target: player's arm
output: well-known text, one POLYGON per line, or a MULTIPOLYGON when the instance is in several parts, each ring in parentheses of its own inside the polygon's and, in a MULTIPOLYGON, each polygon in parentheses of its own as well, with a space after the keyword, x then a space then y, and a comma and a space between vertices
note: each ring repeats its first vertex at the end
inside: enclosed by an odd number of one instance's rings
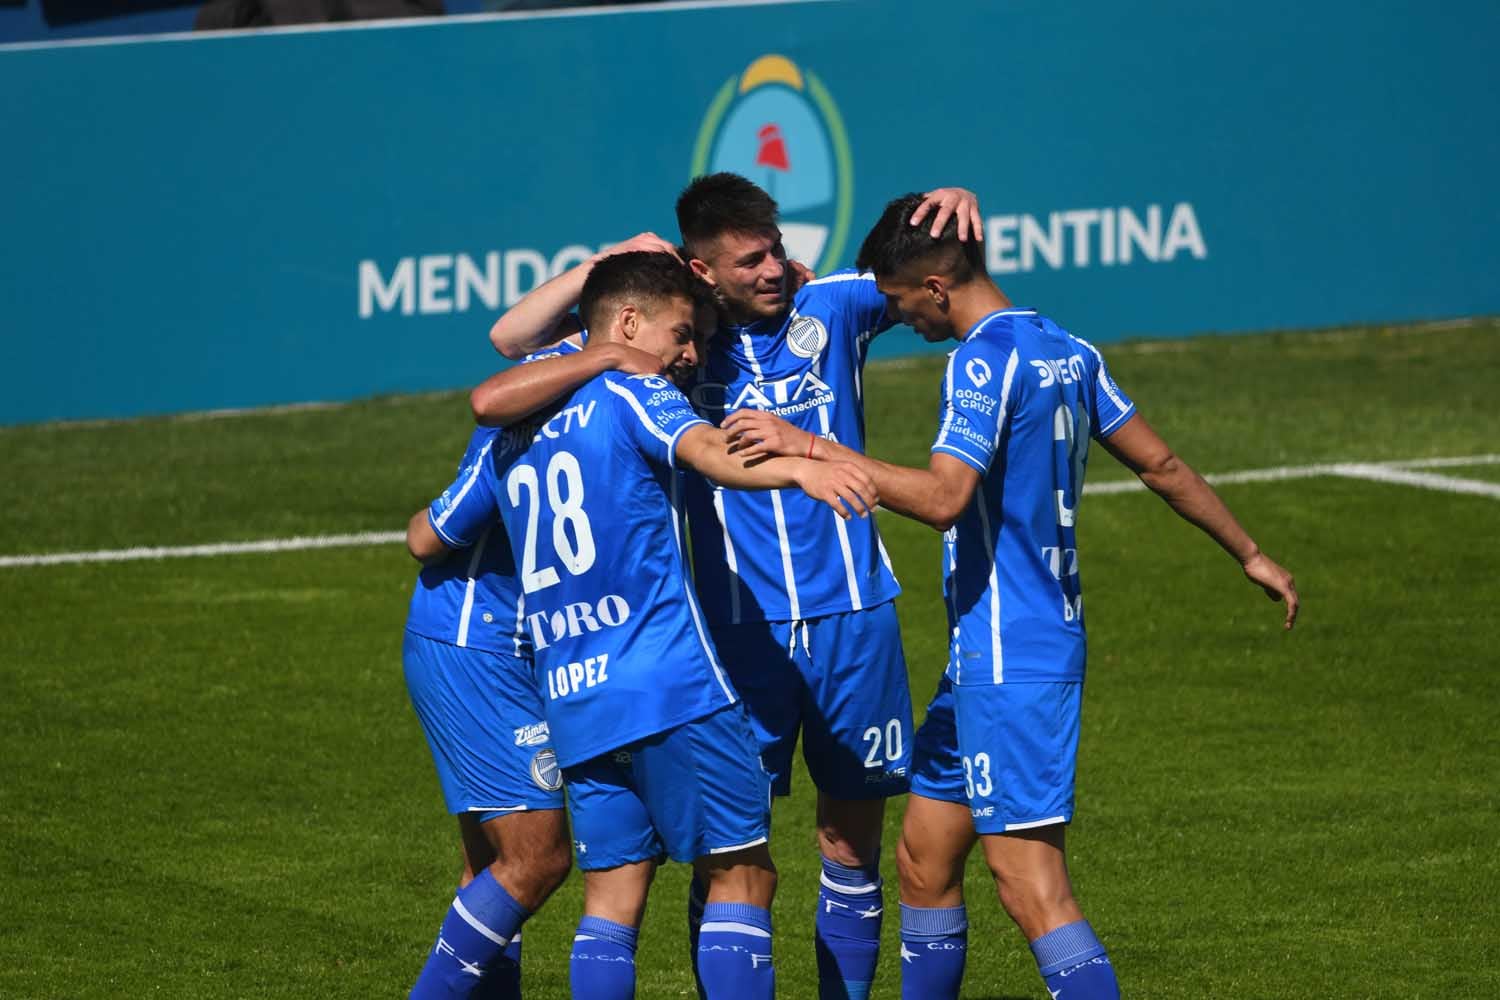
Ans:
POLYGON ((551 279, 524 296, 497 319, 488 335, 496 351, 511 360, 517 360, 560 341, 578 330, 577 323, 568 319, 570 311, 576 307, 584 284, 595 263, 613 254, 631 251, 676 252, 673 246, 653 233, 647 232, 601 251, 588 260, 551 279))
POLYGON ((1182 517, 1202 530, 1239 562, 1248 578, 1263 589, 1269 598, 1286 603, 1285 628, 1292 629, 1298 615, 1300 604, 1292 575, 1265 555, 1213 489, 1194 469, 1176 455, 1168 445, 1137 413, 1100 442, 1106 449, 1182 517))
POLYGON ((425 566, 442 561, 451 551, 432 527, 428 509, 424 508, 415 513, 409 521, 406 532, 406 543, 410 555, 425 566))
POLYGON ((659 374, 662 367, 656 356, 624 344, 593 342, 583 350, 512 367, 493 375, 471 391, 470 402, 475 421, 482 426, 509 426, 540 410, 605 371, 615 370, 631 374, 659 374))
POLYGON ((799 428, 768 412, 743 408, 728 415, 722 427, 729 434, 732 457, 752 465, 770 460, 770 456, 801 456, 815 460, 854 464, 875 484, 881 506, 944 532, 957 521, 972 499, 981 477, 974 468, 949 454, 933 453, 928 469, 913 468, 879 461, 848 447, 799 428))
POLYGON ((703 422, 682 432, 675 446, 675 460, 679 465, 690 467, 715 483, 735 489, 760 490, 797 487, 814 499, 827 504, 842 518, 866 517, 880 499, 878 491, 866 473, 852 463, 833 461, 811 461, 804 458, 772 457, 751 465, 729 452, 729 434, 703 422))

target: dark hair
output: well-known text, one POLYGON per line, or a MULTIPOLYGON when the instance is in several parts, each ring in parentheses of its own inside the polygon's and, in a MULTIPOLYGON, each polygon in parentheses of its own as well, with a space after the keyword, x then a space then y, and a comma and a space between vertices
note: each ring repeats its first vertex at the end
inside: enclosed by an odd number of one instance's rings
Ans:
POLYGON ((701 256, 704 244, 727 232, 752 233, 773 229, 778 225, 779 210, 774 200, 761 188, 745 178, 734 173, 722 172, 695 178, 683 191, 676 202, 676 215, 683 240, 696 256, 701 256))
POLYGON ((605 257, 593 266, 580 293, 579 312, 586 328, 602 335, 605 331, 609 313, 627 303, 635 303, 647 309, 668 299, 683 298, 697 307, 704 292, 703 283, 687 266, 670 254, 650 251, 633 251, 605 257))
POLYGON ((929 222, 914 227, 908 222, 913 212, 924 200, 923 194, 911 193, 888 202, 879 219, 866 237, 858 253, 856 265, 860 271, 873 271, 877 277, 898 276, 914 270, 945 276, 955 285, 963 284, 985 271, 982 250, 977 240, 959 241, 956 217, 949 219, 939 238, 931 238, 929 222))

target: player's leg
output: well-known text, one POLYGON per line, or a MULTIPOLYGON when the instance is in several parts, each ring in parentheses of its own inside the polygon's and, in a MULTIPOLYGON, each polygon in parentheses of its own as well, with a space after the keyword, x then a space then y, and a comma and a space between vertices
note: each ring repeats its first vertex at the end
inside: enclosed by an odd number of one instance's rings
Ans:
POLYGON ((583 871, 585 910, 575 933, 570 964, 571 995, 578 1000, 627 1000, 635 995, 635 956, 638 931, 651 881, 663 847, 636 786, 633 751, 621 749, 564 770, 578 867, 583 871))
MULTIPOLYGON (((566 878, 572 862, 566 815, 562 808, 500 814, 486 819, 482 813, 461 814, 458 818, 464 857, 464 874, 460 881, 460 892, 486 869, 528 913, 535 913, 566 878)), ((522 931, 518 930, 503 950, 501 960, 485 975, 483 983, 470 995, 477 1000, 508 1000, 521 996, 522 931)))
POLYGON ((738 704, 640 742, 634 769, 642 796, 670 857, 691 861, 707 890, 695 964, 702 990, 710 1000, 772 1000, 776 977, 772 960, 770 906, 777 878, 768 850, 770 779, 761 765, 755 739, 742 704, 738 704))
POLYGON ((823 617, 797 626, 794 651, 806 691, 803 726, 804 755, 818 790, 818 837, 822 866, 815 932, 821 998, 859 1000, 867 995, 876 969, 884 904, 880 860, 885 798, 907 791, 911 757, 912 709, 895 608, 890 602, 867 610, 823 617))
POLYGON ((1065 829, 1072 816, 1082 683, 1012 683, 999 685, 961 686, 956 689, 959 744, 969 784, 971 813, 1003 907, 1025 935, 1049 990, 1055 995, 1066 986, 1068 1000, 1117 1000, 1120 992, 1110 959, 1075 899, 1065 860, 1065 829))
POLYGON ((557 769, 537 767, 552 758, 544 726, 525 746, 511 734, 539 723, 540 710, 525 663, 495 654, 451 645, 407 633, 403 653, 409 694, 428 740, 449 810, 458 815, 466 863, 465 874, 411 993, 415 998, 519 996, 519 972, 514 941, 521 925, 567 873, 566 837, 557 769), (502 834, 496 830, 498 845, 533 861, 531 868, 511 868, 509 885, 499 876, 506 870, 493 842, 480 846, 464 829, 504 818, 517 821, 502 834))
MULTIPOLYGON (((786 622, 759 622, 715 627, 711 634, 723 668, 741 697, 765 771, 769 775, 773 794, 781 797, 790 794, 792 764, 801 717, 800 675, 787 648, 792 644, 792 625, 786 622)), ((688 906, 689 955, 696 973, 700 926, 708 892, 706 883, 695 872, 690 887, 688 906)), ((701 1000, 707 995, 700 980, 697 989, 701 1000)))
POLYGON ((916 735, 913 757, 911 788, 896 854, 900 879, 902 997, 909 1000, 949 1000, 958 996, 965 968, 968 942, 968 925, 963 890, 964 865, 976 839, 966 794, 956 732, 952 687, 944 677, 916 735))

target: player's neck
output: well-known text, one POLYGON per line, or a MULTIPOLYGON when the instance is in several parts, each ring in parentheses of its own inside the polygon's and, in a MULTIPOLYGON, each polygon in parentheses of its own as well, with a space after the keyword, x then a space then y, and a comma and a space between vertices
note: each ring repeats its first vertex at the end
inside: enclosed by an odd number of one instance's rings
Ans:
POLYGON ((988 278, 979 278, 951 290, 948 314, 955 332, 955 338, 962 340, 975 325, 991 313, 1008 308, 1013 305, 1006 295, 988 278))

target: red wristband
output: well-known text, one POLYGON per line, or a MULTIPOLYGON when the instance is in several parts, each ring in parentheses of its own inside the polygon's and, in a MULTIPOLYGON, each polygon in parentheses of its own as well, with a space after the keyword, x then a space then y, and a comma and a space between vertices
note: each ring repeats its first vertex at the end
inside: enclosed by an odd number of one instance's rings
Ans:
POLYGON ((807 455, 807 459, 812 459, 815 446, 818 436, 810 433, 810 437, 809 450, 807 455))

